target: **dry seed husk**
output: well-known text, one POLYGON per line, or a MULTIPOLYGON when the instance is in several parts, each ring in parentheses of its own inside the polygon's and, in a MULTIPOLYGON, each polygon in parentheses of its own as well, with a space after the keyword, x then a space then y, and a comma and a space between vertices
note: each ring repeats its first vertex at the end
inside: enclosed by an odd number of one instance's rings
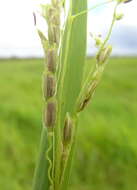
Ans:
POLYGON ((57 53, 56 49, 49 49, 47 52, 47 63, 48 71, 54 73, 55 73, 56 69, 56 63, 57 53))
POLYGON ((93 81, 90 87, 88 92, 83 99, 79 106, 78 111, 78 112, 83 111, 86 106, 88 105, 94 94, 96 88, 99 81, 95 81, 97 80, 93 81))
POLYGON ((44 89, 44 94, 45 100, 47 100, 55 95, 56 87, 56 82, 55 77, 51 74, 47 74, 47 76, 45 76, 44 81, 44 86, 43 91, 44 89))
POLYGON ((63 133, 64 131, 63 136, 63 143, 65 144, 69 144, 71 140, 72 134, 73 121, 72 120, 68 115, 65 120, 64 130, 63 133))
POLYGON ((53 128, 55 124, 56 120, 56 109, 57 111, 56 105, 56 101, 49 101, 47 104, 45 114, 45 125, 49 128, 53 128))
POLYGON ((97 59, 98 63, 105 63, 106 61, 109 57, 112 51, 112 47, 110 46, 109 46, 105 48, 97 55, 97 59))

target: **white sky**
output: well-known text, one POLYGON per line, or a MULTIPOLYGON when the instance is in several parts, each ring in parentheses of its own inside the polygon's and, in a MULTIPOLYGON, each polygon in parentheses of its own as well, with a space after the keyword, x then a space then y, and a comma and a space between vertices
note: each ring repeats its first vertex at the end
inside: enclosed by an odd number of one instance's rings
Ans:
MULTIPOLYGON (((34 9, 34 8, 39 0, 0 0, 0 56, 15 56, 13 55, 22 56, 32 56, 36 55, 37 56, 42 55, 42 51, 40 41, 36 32, 34 25, 32 13, 34 9)), ((106 6, 107 8, 102 7, 94 11, 89 14, 89 19, 88 30, 93 33, 97 33, 104 32, 109 24, 111 20, 112 10, 112 6, 106 6)), ((123 26, 131 27, 137 30, 137 1, 133 0, 133 2, 125 4, 125 5, 121 7, 119 11, 121 12, 122 11, 125 15, 123 20, 118 22, 118 24, 117 24, 114 32, 119 32, 123 26)), ((90 4, 92 7, 92 1, 94 0, 89 0, 90 4)), ((104 0, 96 0, 96 2, 101 2, 104 0)))

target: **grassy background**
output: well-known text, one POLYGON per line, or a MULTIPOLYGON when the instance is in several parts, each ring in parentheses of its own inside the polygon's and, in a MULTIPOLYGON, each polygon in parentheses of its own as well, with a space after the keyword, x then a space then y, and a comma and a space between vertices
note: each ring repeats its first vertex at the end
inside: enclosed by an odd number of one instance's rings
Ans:
MULTIPOLYGON (((137 189, 137 104, 137 58, 113 58, 107 68, 101 84, 97 90, 92 103, 80 117, 77 144, 76 158, 74 164, 70 190, 126 190, 137 189)), ((42 98, 41 93, 41 76, 43 68, 42 60, 16 60, 1 60, 0 63, 0 189, 5 190, 30 190, 39 142, 41 126, 42 98)), ((86 64, 88 69, 91 63, 89 59, 86 64)))

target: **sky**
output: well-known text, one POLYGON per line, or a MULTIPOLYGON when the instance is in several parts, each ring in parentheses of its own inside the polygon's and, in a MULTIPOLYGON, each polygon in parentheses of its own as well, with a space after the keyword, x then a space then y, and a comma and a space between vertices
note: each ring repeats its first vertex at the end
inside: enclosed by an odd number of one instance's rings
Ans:
MULTIPOLYGON (((40 0, 1 0, 0 3, 0 57, 39 57, 43 56, 43 51, 41 45, 40 40, 37 34, 34 24, 33 16, 32 12, 37 10, 37 5, 40 0)), ((109 43, 113 45, 113 55, 137 55, 137 1, 134 0, 130 3, 125 4, 119 8, 118 13, 124 13, 124 18, 116 23, 109 43)), ((101 34, 104 38, 109 28, 112 19, 113 9, 113 4, 110 5, 102 6, 94 10, 89 12, 88 23, 88 54, 94 54, 96 50, 93 39, 90 34, 97 35, 101 34)), ((104 0, 89 0, 89 7, 91 7, 96 3, 100 2, 104 2, 104 0)), ((39 18, 39 24, 43 26, 43 23, 39 18)))

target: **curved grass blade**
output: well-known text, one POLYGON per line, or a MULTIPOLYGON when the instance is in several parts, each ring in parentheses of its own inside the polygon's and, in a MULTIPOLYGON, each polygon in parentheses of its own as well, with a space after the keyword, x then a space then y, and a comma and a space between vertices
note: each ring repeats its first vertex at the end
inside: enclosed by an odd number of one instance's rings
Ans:
MULTIPOLYGON (((70 10, 70 14, 68 15, 67 24, 66 24, 64 33, 62 47, 60 57, 60 68, 61 70, 58 77, 58 92, 57 96, 59 104, 58 120, 59 120, 58 124, 60 128, 63 128, 66 114, 68 112, 70 113, 71 117, 75 118, 76 108, 76 101, 80 92, 81 88, 85 64, 86 51, 87 29, 87 14, 84 14, 77 17, 73 20, 73 16, 83 11, 87 10, 87 0, 81 1, 82 0, 73 1, 71 0, 70 3, 71 5, 70 10)), ((74 149, 74 146, 75 140, 73 139, 71 146, 69 157, 65 166, 63 173, 63 177, 61 180, 61 185, 59 189, 62 190, 66 190, 69 182, 70 171, 71 167, 74 149)), ((56 166, 56 171, 59 171, 57 167, 58 167, 59 167, 59 163, 58 166, 56 166)), ((55 173, 55 176, 59 175, 59 173, 55 173)), ((58 154, 56 151, 56 155, 58 154)), ((76 131, 75 128, 74 131, 76 131)))
POLYGON ((81 12, 82 11, 87 9, 87 2, 86 0, 82 1, 80 0, 76 0, 78 1, 71 1, 72 5, 71 9, 71 15, 68 16, 68 19, 65 32, 64 33, 64 40, 62 46, 62 52, 60 60, 61 60, 61 73, 59 86, 58 93, 60 106, 61 116, 61 127, 64 118, 66 114, 66 112, 68 112, 73 115, 75 113, 76 105, 76 100, 80 92, 82 82, 82 78, 84 70, 85 62, 86 51, 87 29, 87 14, 81 15, 77 17, 73 20, 73 15, 74 15, 81 12))

